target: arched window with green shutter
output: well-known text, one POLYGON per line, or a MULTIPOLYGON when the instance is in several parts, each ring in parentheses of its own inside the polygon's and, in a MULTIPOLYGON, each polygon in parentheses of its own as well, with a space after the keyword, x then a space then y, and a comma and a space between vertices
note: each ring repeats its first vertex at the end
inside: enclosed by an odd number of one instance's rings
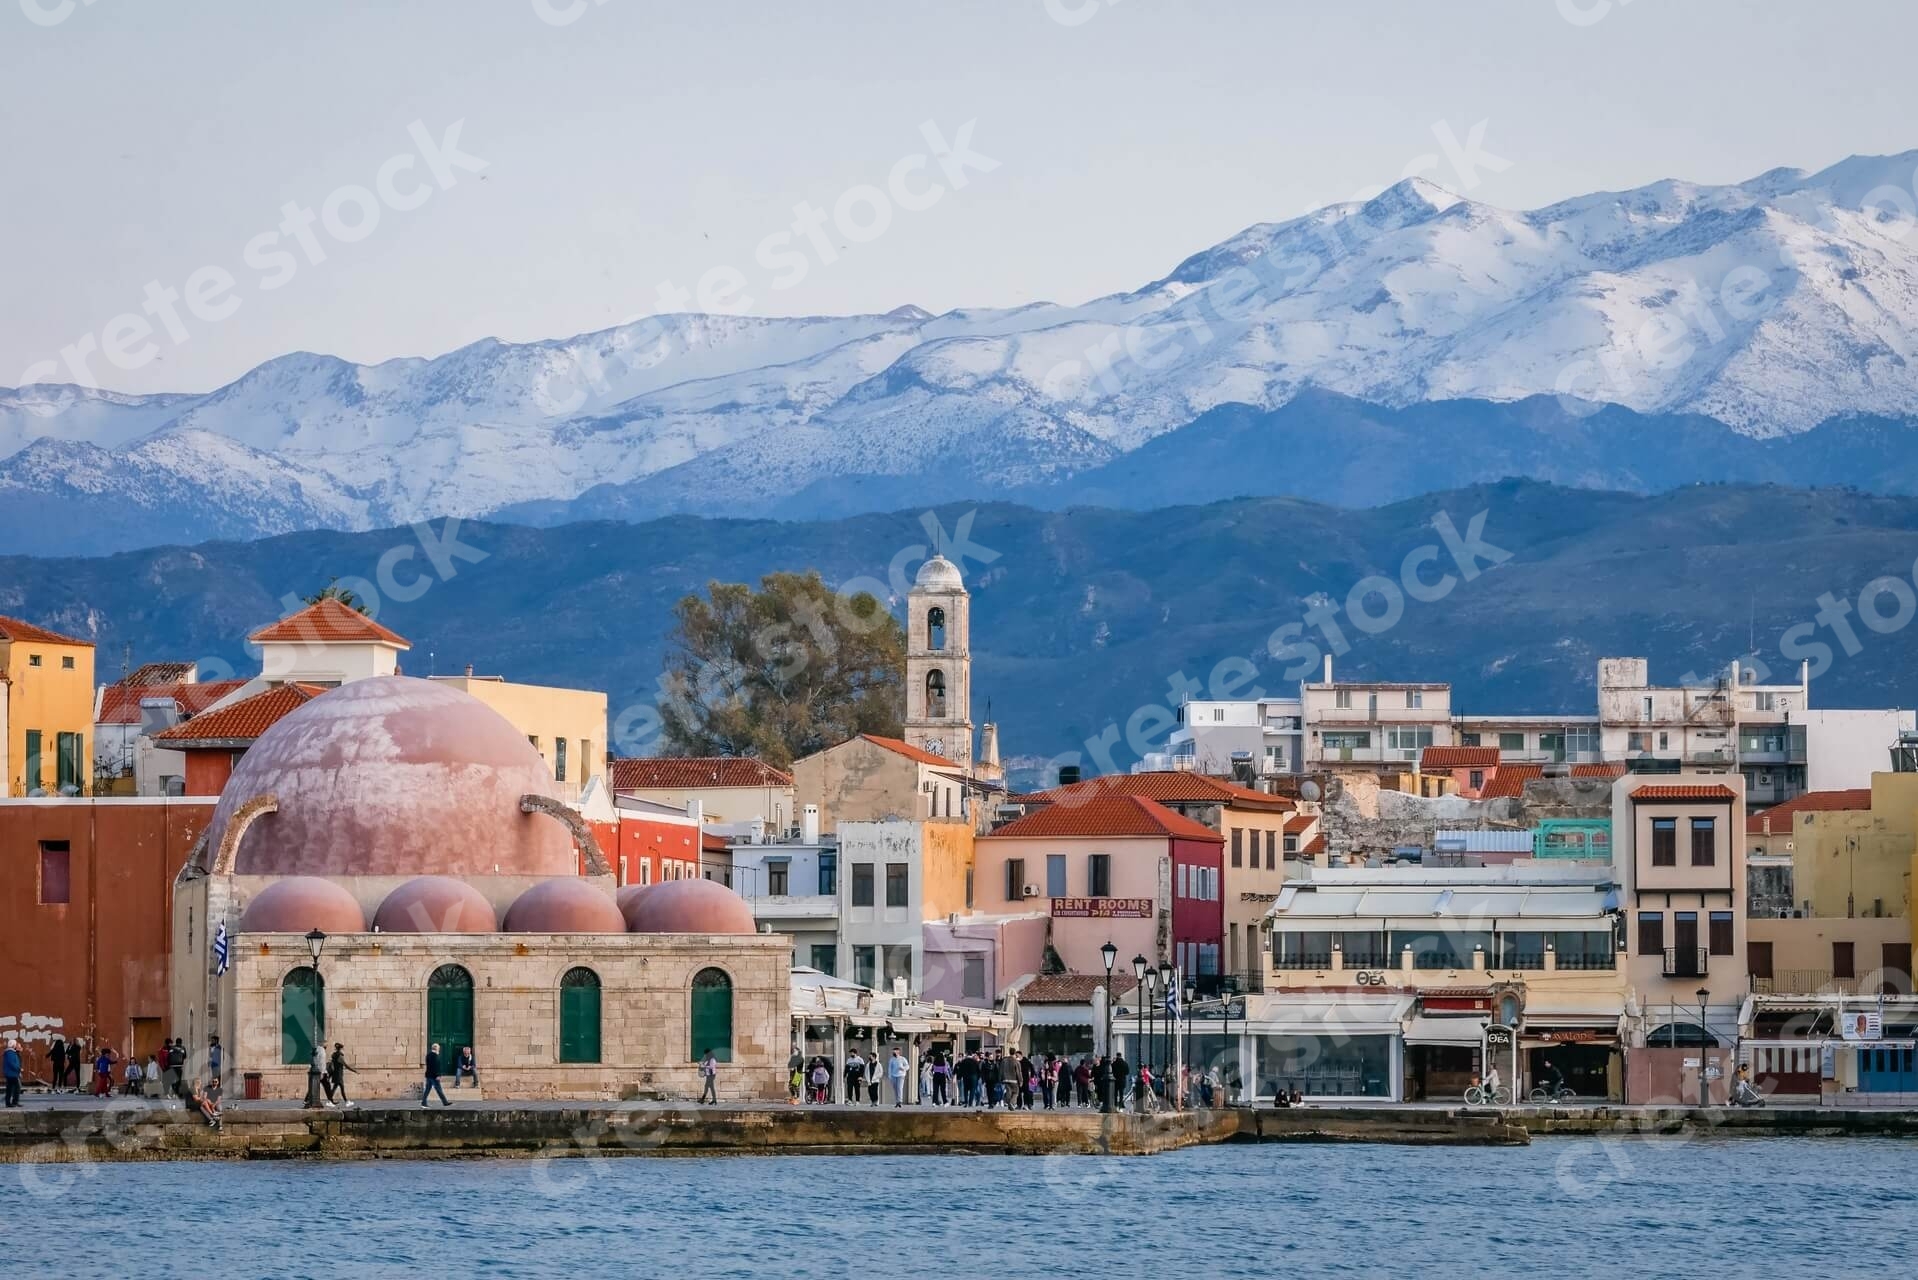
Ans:
POLYGON ((325 1022, 323 979, 314 968, 302 966, 291 970, 283 979, 281 995, 282 1064, 305 1067, 309 1065, 315 1046, 323 1042, 325 1022))
POLYGON ((442 1070, 452 1071, 460 1049, 474 1044, 474 985, 470 973, 459 964, 440 965, 429 977, 427 995, 427 1041, 440 1044, 442 1070))
POLYGON ((690 994, 690 1057, 697 1062, 710 1049, 719 1062, 732 1061, 733 1026, 733 994, 729 976, 718 968, 706 968, 694 976, 690 994))
POLYGON ((586 967, 574 967, 561 977, 559 996, 559 1062, 564 1063, 597 1063, 601 1061, 601 984, 596 974, 586 967))

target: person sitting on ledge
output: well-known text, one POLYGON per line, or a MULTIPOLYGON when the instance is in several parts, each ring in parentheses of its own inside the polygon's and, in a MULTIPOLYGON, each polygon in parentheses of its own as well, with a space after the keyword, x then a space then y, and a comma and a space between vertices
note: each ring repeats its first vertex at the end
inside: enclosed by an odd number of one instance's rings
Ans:
POLYGON ((460 1048, 456 1058, 456 1068, 455 1089, 460 1088, 464 1080, 470 1079, 475 1089, 479 1087, 476 1060, 473 1049, 469 1044, 460 1048))

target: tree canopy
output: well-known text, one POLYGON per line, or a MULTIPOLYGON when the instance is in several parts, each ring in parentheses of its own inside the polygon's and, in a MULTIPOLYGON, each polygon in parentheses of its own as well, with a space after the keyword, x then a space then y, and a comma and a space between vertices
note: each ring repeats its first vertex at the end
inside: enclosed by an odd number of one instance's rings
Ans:
POLYGON ((364 615, 368 613, 367 608, 349 588, 340 587, 337 577, 329 579, 328 584, 313 594, 305 597, 305 603, 309 605, 317 604, 326 599, 333 599, 364 615))
POLYGON ((661 717, 664 751, 671 755, 757 755, 777 768, 860 733, 899 736, 904 712, 905 634, 898 620, 871 594, 840 595, 827 586, 816 572, 768 574, 758 584, 710 582, 705 595, 687 595, 674 607, 675 625, 668 638, 661 717))

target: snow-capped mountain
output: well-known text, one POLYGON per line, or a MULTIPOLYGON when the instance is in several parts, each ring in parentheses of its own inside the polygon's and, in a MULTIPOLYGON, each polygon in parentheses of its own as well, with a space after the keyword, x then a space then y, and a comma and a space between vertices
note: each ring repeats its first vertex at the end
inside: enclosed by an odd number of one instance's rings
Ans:
POLYGON ((443 514, 562 512, 583 494, 620 494, 628 511, 730 510, 850 477, 868 478, 878 505, 893 483, 935 477, 952 496, 1051 483, 1100 467, 1227 404, 1274 410, 1311 386, 1388 407, 1447 400, 1515 401, 1543 394, 1656 414, 1706 414, 1751 437, 1783 436, 1844 415, 1918 416, 1918 153, 1850 159, 1815 174, 1779 169, 1730 187, 1667 181, 1515 213, 1472 202, 1418 179, 1289 221, 1251 227, 1139 289, 1081 304, 799 319, 669 314, 574 338, 518 345, 486 340, 440 357, 360 365, 304 353, 273 360, 208 395, 135 397, 54 385, 0 392, 0 507, 46 509, 76 496, 156 511, 171 504, 214 504, 219 527, 274 531, 309 524, 356 528, 443 514))

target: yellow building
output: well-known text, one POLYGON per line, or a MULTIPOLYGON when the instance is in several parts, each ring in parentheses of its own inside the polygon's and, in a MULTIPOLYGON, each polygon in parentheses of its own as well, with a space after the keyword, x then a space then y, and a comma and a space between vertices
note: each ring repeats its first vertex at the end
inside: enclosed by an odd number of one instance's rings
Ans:
POLYGON ((436 682, 449 685, 490 706, 527 737, 552 772, 557 797, 569 802, 578 798, 587 783, 604 773, 607 738, 607 698, 603 692, 515 683, 496 676, 474 676, 470 670, 463 676, 435 677, 436 682))
POLYGON ((1918 849, 1918 773, 1874 773, 1868 808, 1799 811, 1794 815, 1790 847, 1796 905, 1808 915, 1823 917, 1909 917, 1914 854, 1918 849))
POLYGON ((91 642, 65 636, 10 617, 0 616, 0 733, 0 794, 18 797, 40 790, 51 794, 71 786, 77 794, 91 792, 90 732, 93 721, 94 646, 91 642))

